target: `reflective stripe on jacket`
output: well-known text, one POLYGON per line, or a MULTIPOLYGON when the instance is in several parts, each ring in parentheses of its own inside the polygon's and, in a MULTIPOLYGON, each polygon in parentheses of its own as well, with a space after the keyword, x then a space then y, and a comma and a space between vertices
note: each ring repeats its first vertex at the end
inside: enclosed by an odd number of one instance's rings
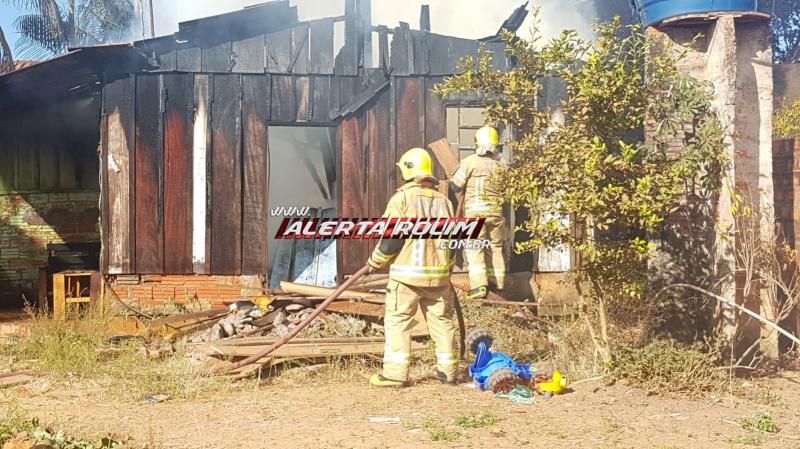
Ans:
MULTIPOLYGON (((417 239, 399 240, 385 239, 380 242, 370 257, 368 263, 375 268, 380 268, 391 262, 390 271, 390 278, 404 284, 419 287, 430 287, 448 285, 453 262, 453 253, 448 249, 439 249, 440 243, 447 240, 437 239, 417 239)), ((390 200, 383 217, 390 218, 405 218, 409 217, 430 218, 450 218, 454 216, 452 205, 447 197, 432 188, 430 182, 421 182, 411 181, 400 187, 390 200)))
POLYGON ((494 185, 492 177, 493 173, 504 168, 503 162, 496 156, 485 156, 471 155, 463 160, 451 181, 459 188, 465 190, 465 216, 472 217, 502 216, 502 197, 494 185))

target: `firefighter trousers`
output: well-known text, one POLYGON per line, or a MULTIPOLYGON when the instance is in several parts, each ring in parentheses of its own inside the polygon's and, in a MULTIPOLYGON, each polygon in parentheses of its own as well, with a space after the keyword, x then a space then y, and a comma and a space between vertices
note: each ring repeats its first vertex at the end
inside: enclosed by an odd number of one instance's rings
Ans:
POLYGON ((488 248, 466 248, 463 253, 467 262, 470 282, 470 288, 475 289, 481 287, 493 286, 500 290, 504 288, 506 265, 504 253, 504 247, 507 237, 506 220, 501 216, 488 216, 478 238, 479 242, 489 240, 490 244, 488 248))
POLYGON ((451 380, 455 378, 457 367, 457 356, 455 352, 456 327, 453 322, 454 299, 451 284, 439 287, 416 287, 400 283, 390 279, 387 288, 385 305, 386 309, 384 322, 385 330, 385 345, 383 363, 383 376, 392 380, 408 381, 411 351, 411 332, 414 325, 413 319, 419 306, 426 321, 429 332, 434 343, 437 357, 437 369, 443 373, 451 380))

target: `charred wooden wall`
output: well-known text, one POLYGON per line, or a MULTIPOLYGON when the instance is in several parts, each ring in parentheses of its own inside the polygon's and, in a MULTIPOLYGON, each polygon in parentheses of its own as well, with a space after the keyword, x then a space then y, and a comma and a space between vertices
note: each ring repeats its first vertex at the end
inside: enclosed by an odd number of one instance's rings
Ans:
MULTIPOLYGON (((109 274, 266 274, 268 194, 268 134, 270 125, 338 126, 338 214, 353 217, 380 216, 393 190, 401 184, 394 163, 406 148, 422 147, 445 136, 445 109, 441 99, 430 92, 440 77, 392 77, 355 112, 331 122, 330 115, 353 100, 355 93, 369 83, 368 77, 290 76, 235 74, 148 73, 134 75, 108 85, 104 91, 102 121, 102 155, 104 247, 103 264, 109 274), (302 98, 310 98, 311 109, 300 118, 302 98), (197 204, 196 188, 205 191, 205 204, 197 204)), ((368 243, 350 242, 340 250, 340 273, 351 273, 367 260, 368 243)))
MULTIPOLYGON (((391 83, 360 112, 344 118, 339 128, 340 153, 339 214, 348 217, 381 217, 390 197, 403 182, 395 165, 400 155, 408 149, 415 147, 425 147, 430 143, 445 137, 445 108, 441 98, 432 94, 431 89, 440 79, 436 77, 392 77, 391 83)), ((358 270, 365 262, 375 242, 354 240, 340 246, 338 266, 340 274, 349 274, 358 270)), ((436 166, 437 177, 441 179, 445 177, 441 168, 436 166)))
MULTIPOLYGON (((445 106, 430 90, 444 76, 455 73, 462 57, 478 55, 480 42, 410 29, 406 23, 392 30, 382 26, 366 29, 368 22, 358 19, 357 1, 346 0, 346 15, 300 23, 288 2, 274 2, 241 11, 181 24, 177 35, 143 41, 133 44, 153 64, 145 70, 104 86, 101 128, 104 251, 103 266, 108 274, 267 274, 268 136, 270 126, 337 126, 338 214, 353 217, 379 216, 399 181, 394 163, 402 152, 445 137, 445 106), (364 35, 378 33, 379 57, 373 69, 364 59, 364 35), (336 22, 344 23, 344 43, 341 49, 333 48, 336 22)), ((369 242, 339 245, 339 274, 352 273, 367 260, 369 242)), ((508 65, 503 43, 491 42, 484 47, 494 53, 494 68, 504 71, 508 65)))

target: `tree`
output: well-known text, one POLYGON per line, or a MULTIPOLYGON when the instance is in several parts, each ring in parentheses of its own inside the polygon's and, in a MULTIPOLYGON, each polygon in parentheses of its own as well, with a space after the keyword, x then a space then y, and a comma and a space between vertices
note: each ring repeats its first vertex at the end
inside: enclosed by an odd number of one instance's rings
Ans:
POLYGON ((15 20, 14 25, 20 37, 16 45, 18 56, 33 59, 39 59, 64 53, 71 47, 100 44, 122 39, 130 28, 135 16, 135 9, 131 0, 76 0, 67 0, 65 5, 56 0, 0 0, 22 9, 27 12, 15 20))
POLYGON ((787 104, 776 110, 773 119, 775 136, 786 139, 800 137, 800 97, 792 103, 787 104))
POLYGON ((8 72, 14 70, 14 65, 13 56, 8 42, 5 37, 2 27, 0 27, 0 74, 8 72))
POLYGON ((773 2, 762 2, 763 8, 768 8, 765 12, 770 13, 772 17, 771 25, 774 50, 774 55, 776 62, 789 63, 795 63, 800 62, 800 0, 773 0, 773 2))
POLYGON ((524 40, 506 32, 507 52, 518 64, 508 72, 491 70, 491 54, 483 53, 477 58, 465 58, 460 67, 462 74, 447 79, 435 89, 443 97, 469 92, 493 100, 485 109, 486 122, 512 127, 513 139, 506 144, 513 152, 513 162, 497 179, 506 201, 528 209, 530 218, 518 227, 531 235, 530 240, 517 243, 516 251, 532 251, 543 246, 568 245, 578 251, 580 262, 573 272, 588 328, 605 362, 611 362, 613 347, 610 335, 615 320, 647 303, 648 276, 647 261, 656 248, 651 237, 664 228, 665 219, 680 210, 683 198, 693 189, 719 191, 725 162, 722 127, 711 106, 712 87, 680 72, 670 49, 655 49, 638 25, 623 26, 618 18, 597 28, 594 43, 580 39, 574 31, 567 31, 543 44, 534 30, 533 40, 524 40), (567 120, 557 124, 551 111, 538 104, 545 76, 562 78, 568 94, 560 105, 567 120))

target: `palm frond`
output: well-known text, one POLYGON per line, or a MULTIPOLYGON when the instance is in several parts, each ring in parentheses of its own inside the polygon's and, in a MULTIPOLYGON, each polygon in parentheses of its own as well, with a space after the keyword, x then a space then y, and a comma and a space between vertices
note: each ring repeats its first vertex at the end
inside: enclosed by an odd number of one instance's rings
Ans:
POLYGON ((2 27, 0 27, 0 74, 8 72, 14 70, 14 65, 13 56, 8 42, 5 37, 2 27))
POLYGON ((41 46, 38 42, 34 41, 29 38, 24 36, 20 36, 15 43, 16 54, 21 58, 33 60, 44 60, 55 56, 55 53, 41 46))
POLYGON ((66 50, 68 46, 68 38, 64 33, 59 19, 38 14, 28 14, 19 17, 15 22, 15 27, 21 36, 21 40, 17 44, 21 55, 24 51, 25 55, 33 51, 29 46, 37 45, 50 54, 58 54, 66 50))

